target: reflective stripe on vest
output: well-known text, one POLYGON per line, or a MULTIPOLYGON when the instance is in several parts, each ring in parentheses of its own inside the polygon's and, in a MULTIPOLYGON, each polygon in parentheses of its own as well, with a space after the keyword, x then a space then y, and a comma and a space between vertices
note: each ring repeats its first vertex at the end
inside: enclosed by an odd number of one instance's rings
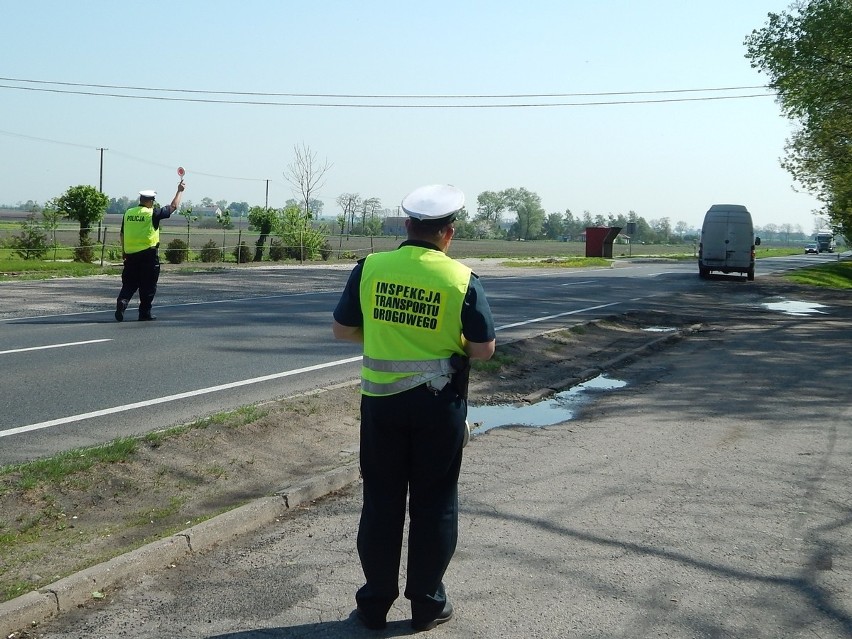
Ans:
POLYGON ((125 211, 123 227, 124 243, 124 252, 128 254, 137 253, 155 247, 159 244, 159 229, 155 229, 153 225, 153 208, 137 206, 125 211))
POLYGON ((434 374, 422 373, 412 376, 404 377, 394 382, 384 383, 377 382, 362 378, 361 383, 361 390, 370 395, 390 395, 400 393, 406 391, 443 376, 434 374))
POLYGON ((363 358, 363 366, 373 371, 391 373, 418 373, 393 382, 385 383, 362 379, 361 389, 372 395, 389 395, 405 391, 443 376, 451 375, 454 371, 450 363, 450 359, 426 360, 381 360, 365 356, 363 358))
POLYGON ((450 358, 431 360, 382 360, 365 356, 363 358, 363 365, 373 370, 381 372, 420 373, 436 373, 439 375, 450 374, 454 371, 450 363, 450 358))

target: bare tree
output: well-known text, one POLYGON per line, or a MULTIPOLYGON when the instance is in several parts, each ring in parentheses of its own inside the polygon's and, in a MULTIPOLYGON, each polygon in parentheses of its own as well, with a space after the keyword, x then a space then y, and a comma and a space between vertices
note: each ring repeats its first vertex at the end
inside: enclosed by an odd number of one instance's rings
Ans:
POLYGON ((361 202, 361 196, 356 193, 343 193, 337 197, 336 201, 338 205, 342 209, 344 222, 341 226, 341 233, 344 233, 344 226, 350 233, 354 225, 355 212, 360 208, 361 202))
POLYGON ((367 235, 367 217, 369 216, 372 220, 376 212, 381 206, 380 199, 375 197, 364 199, 361 204, 362 222, 362 232, 367 235))
POLYGON ((327 160, 319 162, 316 154, 304 142, 294 146, 294 152, 295 158, 284 173, 284 177, 300 194, 306 218, 310 219, 311 215, 310 203, 314 192, 324 185, 324 176, 331 167, 327 160))

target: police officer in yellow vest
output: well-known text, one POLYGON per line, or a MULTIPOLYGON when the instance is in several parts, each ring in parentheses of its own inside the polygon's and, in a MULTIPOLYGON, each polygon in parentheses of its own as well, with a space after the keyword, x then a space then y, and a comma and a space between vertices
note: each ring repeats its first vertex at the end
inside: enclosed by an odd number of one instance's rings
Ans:
POLYGON ((171 204, 162 208, 155 204, 156 192, 152 190, 140 191, 139 205, 127 210, 123 217, 120 236, 122 246, 124 265, 122 273, 122 285, 116 304, 115 319, 121 323, 130 300, 138 289, 140 298, 138 319, 143 322, 157 319, 151 313, 152 304, 155 297, 160 270, 160 263, 158 255, 160 221, 169 218, 179 207, 185 185, 182 179, 171 204))
POLYGON ((477 276, 467 267, 446 255, 454 233, 453 221, 464 204, 464 193, 451 185, 431 185, 414 190, 401 201, 406 215, 407 239, 396 250, 369 255, 355 266, 334 312, 333 333, 336 338, 362 343, 360 463, 363 480, 363 505, 356 544, 366 581, 356 594, 356 615, 367 628, 384 629, 388 611, 398 595, 402 539, 408 497, 410 525, 405 595, 411 602, 412 626, 416 631, 428 630, 452 618, 453 610, 442 581, 456 546, 458 530, 458 480, 466 431, 466 391, 458 383, 459 360, 491 358, 495 349, 495 332, 491 311, 477 276))

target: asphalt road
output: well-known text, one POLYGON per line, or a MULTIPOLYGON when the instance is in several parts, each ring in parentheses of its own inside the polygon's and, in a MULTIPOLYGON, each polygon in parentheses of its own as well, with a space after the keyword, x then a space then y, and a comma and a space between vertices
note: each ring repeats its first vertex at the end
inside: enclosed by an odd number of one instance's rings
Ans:
MULTIPOLYGON (((113 319, 114 300, 119 284, 117 276, 0 284, 0 364, 5 375, 0 394, 0 465, 28 461, 73 448, 98 444, 120 437, 135 436, 235 408, 326 386, 358 376, 360 352, 357 346, 333 341, 329 328, 331 313, 351 267, 274 267, 191 274, 165 269, 155 305, 156 323, 135 322, 135 302, 128 311, 125 323, 113 319)), ((484 281, 498 327, 498 338, 505 341, 615 313, 673 303, 679 293, 706 290, 709 283, 699 280, 693 263, 635 261, 613 269, 500 269, 480 260, 469 261, 484 281)), ((823 260, 835 256, 797 256, 760 262, 757 276, 823 260)), ((744 286, 743 278, 716 276, 711 280, 744 286)))
MULTIPOLYGON (((708 321, 704 329, 682 341, 612 372, 627 385, 601 394, 572 421, 546 428, 497 428, 471 441, 462 469, 459 547, 444 581, 457 611, 454 619, 430 633, 436 637, 493 638, 540 638, 839 639, 852 637, 852 503, 849 491, 852 432, 848 385, 852 370, 847 346, 852 340, 852 299, 845 293, 795 290, 799 301, 822 305, 807 311, 772 306, 783 286, 741 285, 719 278, 676 297, 708 321)), ((361 498, 357 483, 330 498, 277 516, 254 533, 236 538, 224 533, 221 545, 182 555, 177 561, 142 561, 119 587, 106 588, 105 598, 78 607, 58 586, 39 595, 64 613, 30 630, 33 637, 56 639, 181 637, 187 639, 236 639, 401 636, 410 635, 408 602, 400 598, 391 611, 386 632, 365 631, 350 615, 362 577, 354 547, 361 498)), ((192 529, 174 537, 178 544, 203 544, 205 535, 192 529)), ((84 595, 101 587, 94 572, 82 583, 84 595)), ((258 514, 245 511, 237 523, 258 514)))

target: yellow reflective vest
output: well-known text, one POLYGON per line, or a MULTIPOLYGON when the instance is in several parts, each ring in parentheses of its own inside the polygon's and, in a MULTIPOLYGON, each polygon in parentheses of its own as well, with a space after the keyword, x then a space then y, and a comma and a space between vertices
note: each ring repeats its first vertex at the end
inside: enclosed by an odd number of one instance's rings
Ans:
POLYGON ((124 252, 128 254, 137 253, 155 247, 160 243, 159 230, 153 227, 153 208, 137 206, 127 210, 124 215, 123 222, 124 252))
POLYGON ((461 314, 471 275, 471 269, 452 259, 439 250, 410 245, 405 245, 393 251, 371 254, 364 261, 360 283, 360 297, 364 323, 364 351, 361 392, 366 395, 378 396, 395 394, 451 373, 449 358, 455 354, 464 355, 461 314))

